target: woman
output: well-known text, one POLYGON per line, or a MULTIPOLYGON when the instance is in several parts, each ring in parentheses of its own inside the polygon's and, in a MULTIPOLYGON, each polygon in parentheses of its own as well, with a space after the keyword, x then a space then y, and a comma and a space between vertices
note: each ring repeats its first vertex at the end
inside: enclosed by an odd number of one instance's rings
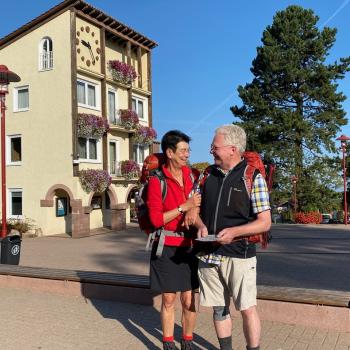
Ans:
POLYGON ((161 167, 166 181, 167 191, 164 201, 162 200, 161 185, 158 177, 151 177, 149 181, 147 204, 152 225, 162 229, 160 236, 152 248, 150 267, 151 288, 162 293, 161 320, 163 335, 163 349, 168 350, 176 349, 174 341, 174 317, 176 293, 180 291, 180 298, 182 306, 182 322, 183 334, 181 342, 181 350, 193 350, 192 342, 196 316, 195 305, 195 295, 194 290, 198 288, 197 269, 198 265, 197 260, 191 250, 193 243, 194 235, 183 226, 184 213, 193 208, 200 206, 201 196, 197 193, 190 195, 197 177, 187 165, 190 151, 189 146, 190 138, 185 134, 177 130, 173 130, 166 133, 162 139, 161 146, 167 162, 161 167), (160 254, 158 246, 164 238, 164 246, 160 254))

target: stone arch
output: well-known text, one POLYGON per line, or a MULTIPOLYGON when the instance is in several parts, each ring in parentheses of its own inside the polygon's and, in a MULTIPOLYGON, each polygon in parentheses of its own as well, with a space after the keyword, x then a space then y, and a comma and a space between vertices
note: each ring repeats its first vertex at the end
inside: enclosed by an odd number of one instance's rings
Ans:
POLYGON ((40 202, 41 207, 53 207, 54 205, 54 201, 53 199, 55 195, 55 191, 58 190, 63 190, 68 194, 70 199, 71 205, 74 200, 74 196, 70 188, 65 185, 61 184, 55 184, 49 188, 46 194, 45 199, 40 201, 41 203, 40 202))
MULTIPOLYGON (((111 184, 106 190, 107 193, 110 199, 110 203, 112 209, 113 208, 118 204, 118 198, 116 193, 111 184)), ((88 206, 91 206, 91 202, 93 197, 95 194, 95 192, 91 192, 89 195, 88 202, 88 206)))
POLYGON ((139 187, 135 184, 134 184, 130 186, 127 191, 124 202, 127 203, 128 201, 129 196, 131 192, 138 188, 139 187))

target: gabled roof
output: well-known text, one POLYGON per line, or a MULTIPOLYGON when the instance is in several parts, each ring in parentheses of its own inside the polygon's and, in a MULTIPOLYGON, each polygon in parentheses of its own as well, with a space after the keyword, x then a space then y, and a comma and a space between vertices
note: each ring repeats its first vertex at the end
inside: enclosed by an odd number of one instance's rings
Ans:
POLYGON ((130 41, 135 45, 139 45, 147 49, 152 49, 159 45, 150 39, 139 33, 117 20, 92 6, 86 2, 81 0, 65 0, 60 3, 21 27, 4 37, 0 39, 0 49, 10 43, 34 29, 43 22, 48 20, 59 13, 69 9, 72 7, 76 10, 78 15, 83 14, 84 18, 91 19, 94 23, 98 23, 113 35, 118 36, 130 41))

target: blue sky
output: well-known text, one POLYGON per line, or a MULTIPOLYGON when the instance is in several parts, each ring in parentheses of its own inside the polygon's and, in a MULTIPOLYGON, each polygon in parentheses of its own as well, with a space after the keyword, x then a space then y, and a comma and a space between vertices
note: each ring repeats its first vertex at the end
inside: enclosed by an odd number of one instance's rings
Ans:
MULTIPOLYGON (((221 124, 231 123, 234 119, 229 107, 235 104, 241 104, 237 91, 237 87, 251 81, 252 77, 250 71, 251 63, 256 55, 256 47, 261 45, 262 32, 272 21, 275 12, 293 4, 312 9, 320 17, 319 29, 325 25, 338 28, 337 40, 330 53, 329 62, 350 55, 350 0, 321 1, 317 0, 296 0, 292 1, 280 0, 221 0, 214 2, 210 0, 179 0, 175 1, 157 0, 140 0, 126 1, 104 0, 90 0, 89 3, 159 43, 159 47, 153 50, 153 119, 159 140, 166 131, 176 128, 187 133, 193 138, 191 162, 211 161, 209 149, 214 129, 221 124)), ((39 1, 13 0, 2 2, 0 16, 0 37, 4 36, 60 2, 51 0, 39 1)), ((338 86, 350 98, 349 84, 350 74, 338 86)), ((344 109, 350 113, 350 104, 347 99, 344 103, 344 109)), ((341 131, 350 136, 350 127, 346 125, 341 131)), ((0 62, 8 65, 11 70, 10 62, 0 62)))

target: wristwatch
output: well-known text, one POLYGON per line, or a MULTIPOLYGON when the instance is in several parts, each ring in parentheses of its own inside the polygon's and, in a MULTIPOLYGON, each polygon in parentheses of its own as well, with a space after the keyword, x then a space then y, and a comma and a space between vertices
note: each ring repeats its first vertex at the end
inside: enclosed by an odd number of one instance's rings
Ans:
POLYGON ((184 214, 184 210, 180 207, 182 206, 178 206, 177 210, 182 214, 184 214))

